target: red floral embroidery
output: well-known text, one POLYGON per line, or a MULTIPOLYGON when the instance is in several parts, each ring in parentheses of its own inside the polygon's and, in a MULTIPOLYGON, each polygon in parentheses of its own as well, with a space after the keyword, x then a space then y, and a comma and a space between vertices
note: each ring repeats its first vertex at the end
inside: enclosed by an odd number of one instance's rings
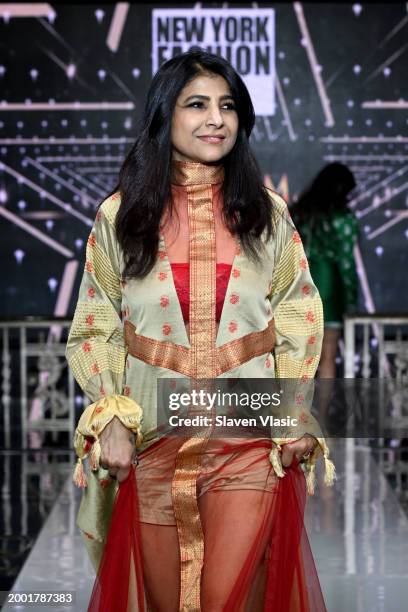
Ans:
POLYGON ((237 330, 238 326, 237 322, 233 320, 234 321, 230 321, 228 328, 231 333, 233 333, 237 330))
POLYGON ((100 211, 98 211, 96 215, 96 220, 99 221, 101 220, 102 216, 102 212, 100 211))
POLYGON ((160 305, 162 308, 166 308, 169 304, 169 299, 167 295, 162 295, 160 298, 160 305))
POLYGON ((99 413, 103 411, 103 407, 101 406, 97 406, 95 409, 95 413, 99 413))
POLYGON ((300 379, 302 383, 303 383, 307 382, 310 378, 307 374, 303 374, 305 375, 302 375, 301 379, 300 379))
POLYGON ((296 403, 296 404, 300 405, 304 400, 304 396, 302 394, 298 394, 295 399, 296 403))
POLYGON ((305 361, 306 365, 310 365, 312 364, 314 359, 313 357, 310 357, 305 361))
POLYGON ((299 266, 300 264, 300 266, 303 270, 307 269, 307 262, 306 258, 302 258, 300 261, 299 266))
POLYGON ((98 482, 100 482, 100 486, 103 488, 107 488, 110 484, 113 481, 110 479, 102 479, 98 482))
POLYGON ((95 364, 92 364, 91 369, 94 374, 96 374, 100 372, 99 367, 97 363, 93 363, 95 364))
POLYGON ((158 274, 158 278, 160 281, 164 281, 167 277, 167 273, 165 272, 159 272, 158 274))
POLYGON ((87 292, 88 296, 88 297, 93 298, 95 297, 95 289, 92 287, 90 287, 87 292))
POLYGON ((237 304, 239 302, 240 298, 238 294, 234 293, 232 293, 230 297, 230 303, 233 304, 237 304))
POLYGON ((125 396, 129 396, 130 395, 130 391, 131 391, 129 386, 125 386, 123 392, 123 393, 125 396))
POLYGON ((91 234, 88 239, 88 244, 90 247, 94 247, 96 243, 96 239, 94 235, 95 234, 91 234))
POLYGON ((302 412, 299 417, 299 419, 302 423, 306 423, 310 420, 305 412, 302 412))
POLYGON ((311 290, 310 286, 306 284, 302 288, 302 294, 305 295, 309 295, 311 290))
POLYGON ((266 368, 270 368, 272 364, 271 361, 271 360, 268 356, 265 362, 265 364, 266 368))
POLYGON ((306 315, 306 317, 307 321, 312 323, 316 320, 315 319, 314 315, 312 311, 308 311, 306 315))
POLYGON ((162 327, 162 333, 167 336, 171 333, 171 326, 168 324, 164 324, 162 327))
POLYGON ((100 394, 103 396, 107 395, 106 394, 105 390, 102 384, 99 389, 100 394))
POLYGON ((87 261, 86 264, 86 270, 91 273, 93 273, 94 269, 93 264, 89 261, 87 261))
POLYGON ((316 336, 313 335, 309 337, 307 342, 308 342, 309 345, 311 345, 315 344, 316 340, 316 336))
POLYGON ((162 250, 158 251, 158 256, 160 260, 164 260, 166 256, 166 252, 162 250))
POLYGON ((117 192, 111 196, 111 200, 116 200, 120 198, 120 192, 117 192))
POLYGON ((296 244, 300 244, 301 242, 301 238, 298 232, 296 231, 295 231, 292 237, 292 239, 296 244))
POLYGON ((86 316, 86 323, 89 327, 93 326, 94 322, 94 315, 90 314, 86 316))
POLYGON ((232 271, 232 275, 234 278, 238 278, 240 275, 240 270, 238 268, 234 268, 232 271))
POLYGON ((91 350, 91 344, 89 342, 85 342, 82 344, 82 348, 85 353, 90 352, 91 350))

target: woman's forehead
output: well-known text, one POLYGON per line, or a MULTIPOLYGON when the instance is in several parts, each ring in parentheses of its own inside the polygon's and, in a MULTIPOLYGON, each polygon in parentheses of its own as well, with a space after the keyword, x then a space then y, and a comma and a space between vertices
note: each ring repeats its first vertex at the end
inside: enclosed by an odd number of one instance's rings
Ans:
POLYGON ((192 95, 195 93, 208 95, 211 93, 215 92, 219 95, 231 94, 230 88, 226 80, 221 76, 217 74, 206 74, 204 75, 198 75, 187 84, 182 90, 181 95, 185 96, 192 95))

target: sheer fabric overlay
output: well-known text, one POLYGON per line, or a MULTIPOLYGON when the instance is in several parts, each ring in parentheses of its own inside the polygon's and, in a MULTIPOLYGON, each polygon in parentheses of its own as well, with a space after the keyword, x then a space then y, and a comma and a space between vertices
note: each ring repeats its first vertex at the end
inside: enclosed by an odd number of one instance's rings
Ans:
MULTIPOLYGON (((269 460, 271 441, 267 439, 209 438, 202 454, 195 487, 200 517, 187 517, 191 522, 198 518, 204 535, 204 559, 201 571, 200 606, 196 609, 205 612, 223 610, 233 612, 322 612, 326 610, 303 520, 306 498, 305 478, 298 461, 294 459, 283 478, 276 478, 269 460)), ((113 511, 108 537, 88 608, 92 612, 178 612, 180 597, 180 555, 176 522, 172 505, 172 480, 177 453, 184 440, 177 437, 167 437, 159 440, 139 456, 139 465, 130 471, 128 478, 120 484, 113 511)), ((194 558, 194 541, 188 553, 194 558)))

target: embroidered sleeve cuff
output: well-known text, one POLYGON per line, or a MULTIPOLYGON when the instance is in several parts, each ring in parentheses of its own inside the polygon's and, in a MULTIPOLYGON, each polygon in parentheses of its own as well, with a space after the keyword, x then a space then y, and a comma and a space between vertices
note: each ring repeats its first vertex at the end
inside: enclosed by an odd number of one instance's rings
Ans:
POLYGON ((136 449, 140 446, 143 440, 143 436, 141 432, 141 424, 143 412, 141 407, 133 400, 126 396, 118 395, 110 395, 102 398, 87 407, 81 416, 76 429, 74 439, 74 446, 78 459, 75 469, 73 479, 76 485, 82 488, 88 486, 82 462, 84 458, 88 458, 91 469, 96 471, 99 467, 99 461, 101 452, 99 438, 101 433, 115 416, 121 421, 123 425, 132 431, 135 435, 136 449))
MULTIPOLYGON (((333 463, 329 458, 329 449, 324 439, 314 437, 318 443, 313 451, 308 457, 303 464, 305 472, 306 482, 308 494, 313 495, 316 481, 315 470, 316 466, 316 462, 319 456, 323 454, 325 471, 324 479, 325 485, 332 486, 336 477, 335 467, 333 463)), ((273 469, 278 477, 283 477, 285 474, 282 465, 280 452, 283 445, 300 439, 300 437, 295 438, 271 438, 274 444, 269 456, 273 469)))

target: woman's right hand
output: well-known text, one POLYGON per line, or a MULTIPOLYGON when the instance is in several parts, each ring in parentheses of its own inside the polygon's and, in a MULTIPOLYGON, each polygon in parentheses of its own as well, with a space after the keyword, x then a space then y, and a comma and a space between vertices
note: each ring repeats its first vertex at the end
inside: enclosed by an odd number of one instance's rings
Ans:
POLYGON ((135 436, 132 431, 125 427, 117 417, 115 416, 100 434, 100 443, 101 447, 100 466, 108 470, 111 477, 117 479, 119 483, 127 478, 132 465, 132 461, 135 457, 136 450, 135 447, 135 436))

